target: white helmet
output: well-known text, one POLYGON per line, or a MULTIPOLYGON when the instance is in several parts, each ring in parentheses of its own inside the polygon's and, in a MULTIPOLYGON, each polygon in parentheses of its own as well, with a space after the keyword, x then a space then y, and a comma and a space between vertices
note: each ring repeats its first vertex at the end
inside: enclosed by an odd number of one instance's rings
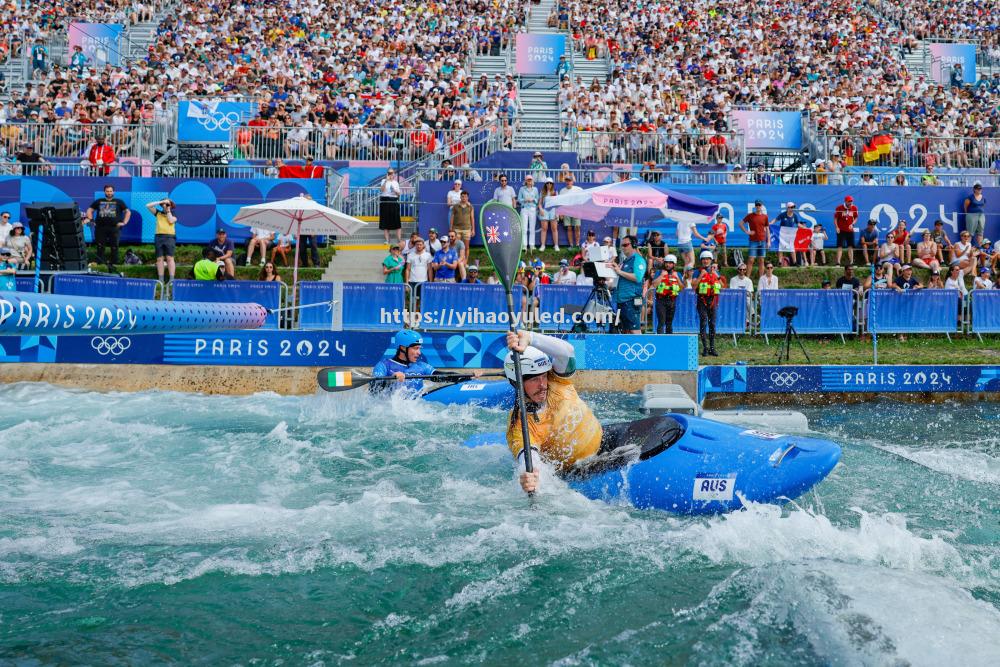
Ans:
MULTIPOLYGON (((525 378, 546 373, 552 369, 552 363, 549 357, 540 350, 529 345, 524 352, 520 353, 520 362, 522 378, 525 378)), ((508 352, 504 365, 504 373, 507 379, 512 382, 516 381, 516 374, 513 358, 513 351, 508 352)))
POLYGON ((702 250, 699 256, 699 259, 714 259, 714 255, 711 251, 707 250, 702 250))
POLYGON ((677 260, 676 256, 672 254, 668 254, 665 258, 664 262, 668 262, 675 263, 676 265, 677 260))

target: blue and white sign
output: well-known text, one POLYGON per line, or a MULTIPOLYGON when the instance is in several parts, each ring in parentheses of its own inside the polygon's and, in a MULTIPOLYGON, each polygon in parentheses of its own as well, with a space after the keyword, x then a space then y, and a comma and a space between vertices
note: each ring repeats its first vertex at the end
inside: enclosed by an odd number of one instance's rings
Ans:
POLYGON ((962 83, 974 84, 977 80, 976 63, 976 45, 969 43, 932 43, 928 46, 931 63, 931 76, 934 81, 948 85, 951 80, 951 74, 956 64, 962 66, 962 83))
POLYGON ((744 133, 746 149, 785 149, 800 150, 802 146, 802 112, 783 112, 748 110, 737 110, 732 112, 732 118, 737 129, 744 133))
MULTIPOLYGON (((0 336, 0 362, 45 362, 68 363, 207 365, 232 366, 371 366, 394 351, 391 342, 393 331, 279 331, 255 330, 183 334, 67 336, 0 336)), ((697 344, 694 336, 677 336, 578 334, 568 338, 577 350, 577 368, 593 370, 694 370, 697 366, 697 344)), ((501 368, 506 354, 505 335, 497 332, 423 333, 423 356, 427 362, 439 368, 501 368)))
POLYGON ((234 128, 251 120, 256 111, 256 105, 247 102, 208 101, 181 101, 178 105, 178 140, 184 142, 226 143, 230 141, 231 132, 234 128))
POLYGON ((734 366, 703 367, 699 373, 699 401, 708 393, 791 393, 852 392, 867 393, 916 392, 1000 392, 1000 366, 885 366, 863 365, 831 366, 734 366))
POLYGON ((85 66, 94 69, 109 65, 117 66, 121 64, 121 38, 123 31, 123 24, 90 23, 74 22, 69 25, 68 36, 68 44, 71 51, 76 47, 80 47, 86 59, 85 66))

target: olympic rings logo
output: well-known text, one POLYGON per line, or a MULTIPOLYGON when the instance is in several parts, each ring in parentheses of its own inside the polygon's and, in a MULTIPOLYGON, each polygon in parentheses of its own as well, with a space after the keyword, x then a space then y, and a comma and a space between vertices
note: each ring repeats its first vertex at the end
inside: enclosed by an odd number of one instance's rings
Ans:
POLYGON ((626 343, 622 343, 617 347, 617 352, 628 361, 635 361, 644 362, 649 360, 656 352, 656 348, 654 344, 626 343))
POLYGON ((797 372, 781 372, 775 371, 770 374, 770 379, 773 385, 779 387, 791 387, 804 377, 797 372))
POLYGON ((127 337, 120 337, 110 336, 104 337, 99 336, 91 338, 91 346, 100 356, 119 356, 131 347, 131 340, 127 337))
POLYGON ((198 123, 207 130, 212 132, 217 131, 228 132, 234 127, 240 124, 241 118, 239 113, 235 112, 222 113, 218 112, 210 113, 212 114, 194 118, 198 123))

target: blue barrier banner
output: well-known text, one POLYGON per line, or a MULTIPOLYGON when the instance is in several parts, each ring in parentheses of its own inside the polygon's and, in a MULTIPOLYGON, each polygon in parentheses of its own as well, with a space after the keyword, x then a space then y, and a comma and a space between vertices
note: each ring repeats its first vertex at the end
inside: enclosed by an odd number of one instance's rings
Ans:
POLYGON ((972 313, 972 331, 978 333, 1000 333, 1000 290, 974 290, 970 292, 972 313))
MULTIPOLYGON (((456 330, 469 329, 495 331, 504 331, 510 327, 505 292, 501 285, 454 283, 421 283, 416 290, 420 306, 415 327, 424 330, 456 330)), ((525 291, 521 285, 514 285, 514 318, 520 318, 523 311, 525 291)))
MULTIPOLYGON (((258 331, 209 332, 208 333, 93 336, 0 336, 0 362, 211 365, 228 366, 339 366, 370 367, 394 351, 391 332, 361 331, 258 331)), ((697 340, 691 336, 672 336, 575 334, 568 337, 577 352, 578 368, 593 370, 636 369, 663 371, 697 370, 697 340)), ((501 368, 507 352, 504 333, 468 331, 423 333, 423 359, 438 368, 501 368)))
POLYGON ((231 139, 231 129, 251 121, 257 108, 255 103, 203 100, 179 101, 178 106, 178 140, 184 142, 229 143, 231 139))
MULTIPOLYGON (((726 289, 721 292, 717 314, 716 327, 716 334, 742 334, 746 332, 747 305, 745 290, 726 289)), ((672 326, 673 333, 699 333, 700 324, 696 306, 696 296, 693 290, 683 290, 677 298, 672 326)), ((654 306, 654 331, 657 324, 656 312, 654 306)))
MULTIPOLYGON (((328 304, 334 300, 334 283, 330 282, 308 281, 300 281, 297 286, 299 306, 314 306, 318 304, 328 304)), ((332 309, 318 307, 304 308, 299 311, 299 326, 303 329, 333 330, 334 316, 332 309)))
POLYGON ((567 316, 563 311, 563 306, 577 306, 582 308, 586 303, 592 290, 592 286, 580 285, 539 284, 536 288, 536 296, 538 300, 538 324, 540 329, 544 331, 558 331, 567 332, 571 331, 574 325, 571 316, 567 316))
MULTIPOLYGON (((667 184, 674 190, 720 204, 720 212, 730 230, 727 243, 730 247, 748 247, 748 236, 739 229, 741 219, 754 209, 754 200, 761 199, 772 220, 788 201, 796 202, 800 218, 809 225, 820 223, 828 233, 827 249, 831 248, 836 237, 833 214, 846 195, 852 195, 859 210, 859 231, 864 228, 864 221, 875 218, 881 237, 897 226, 900 219, 906 219, 912 234, 918 239, 922 230, 931 230, 936 219, 941 219, 950 238, 954 240, 965 225, 963 203, 972 191, 966 187, 875 187, 795 185, 723 185, 667 184)), ((430 227, 440 227, 447 217, 446 195, 452 184, 438 181, 421 181, 418 211, 418 228, 424 236, 430 227)), ((996 239, 1000 234, 1000 187, 983 187, 987 203, 986 237, 996 239)), ((636 209, 635 223, 644 227, 652 225, 666 229, 665 242, 676 245, 676 223, 664 220, 658 210, 636 209)), ((465 181, 462 188, 468 191, 477 216, 479 207, 492 198, 496 183, 490 180, 479 182, 465 181)), ((599 239, 611 234, 611 223, 582 221, 583 234, 593 228, 599 239)), ((772 227, 772 241, 777 248, 778 228, 772 227)), ((698 225, 699 231, 707 236, 709 225, 698 225)), ((576 183, 585 189, 600 183, 576 183)), ((522 183, 513 181, 509 184, 516 190, 522 183)), ((479 244, 478 235, 473 241, 479 244)))
MULTIPOLYGON (((256 303, 268 309, 276 309, 281 307, 281 283, 250 281, 220 281, 174 280, 172 283, 173 301, 185 301, 219 303, 256 303)), ((279 313, 269 313, 263 328, 275 329, 279 327, 279 313)))
POLYGON ((23 292, 35 292, 35 288, 36 282, 34 277, 17 277, 15 281, 16 283, 16 291, 23 292))
MULTIPOLYGON (((115 187, 116 195, 128 204, 132 213, 129 223, 122 228, 121 245, 138 242, 152 243, 155 231, 155 216, 146 209, 146 203, 168 197, 178 205, 175 211, 178 218, 176 229, 177 242, 206 244, 213 239, 217 228, 225 228, 230 238, 239 245, 249 238, 251 228, 240 225, 230 225, 241 206, 285 199, 306 193, 318 202, 326 204, 326 179, 245 179, 125 178, 0 176, 0 210, 10 212, 14 219, 28 219, 24 209, 36 202, 76 202, 83 213, 93 201, 103 196, 104 184, 115 187)), ((84 229, 85 241, 92 242, 92 226, 86 225, 84 229)))
POLYGON ((404 327, 406 323, 405 312, 405 304, 407 287, 402 284, 368 283, 342 283, 342 321, 344 330, 380 330, 395 331, 404 327))
POLYGON ((786 319, 778 315, 778 311, 787 306, 798 307, 798 312, 793 320, 793 325, 799 334, 848 334, 854 332, 854 292, 846 290, 763 290, 760 294, 760 332, 764 334, 784 334, 786 327, 786 319))
POLYGON ((802 146, 802 112, 784 112, 749 110, 734 110, 731 114, 736 128, 744 133, 746 148, 757 149, 783 149, 800 150, 802 146))
POLYGON ((687 335, 638 335, 594 334, 585 336, 575 335, 568 338, 575 346, 577 363, 583 362, 581 368, 615 370, 695 370, 698 366, 698 337, 687 335))
POLYGON ((959 312, 960 296, 957 290, 933 290, 929 289, 909 290, 902 292, 890 289, 881 289, 870 292, 873 304, 870 308, 868 330, 878 334, 887 333, 948 333, 957 331, 959 312))
POLYGON ((330 330, 335 327, 344 330, 395 331, 402 328, 408 324, 405 308, 406 286, 401 284, 335 282, 299 282, 299 303, 303 306, 336 302, 331 308, 316 307, 300 309, 300 328, 330 330))
POLYGON ((699 372, 699 403, 707 393, 796 393, 847 392, 872 393, 906 392, 1000 392, 1000 366, 954 366, 950 365, 918 366, 883 366, 861 365, 829 366, 752 366, 736 365, 703 367, 699 372))
POLYGON ((150 279, 126 278, 118 277, 56 274, 52 277, 51 290, 53 294, 88 296, 110 298, 135 299, 151 300, 155 298, 158 281, 150 279))

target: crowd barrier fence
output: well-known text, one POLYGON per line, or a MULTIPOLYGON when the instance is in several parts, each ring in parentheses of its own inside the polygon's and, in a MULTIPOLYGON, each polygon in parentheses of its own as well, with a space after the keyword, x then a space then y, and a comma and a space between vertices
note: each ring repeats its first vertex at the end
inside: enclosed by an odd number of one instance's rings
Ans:
POLYGON ((793 307, 799 309, 791 321, 798 334, 849 334, 855 331, 855 293, 849 290, 795 289, 764 290, 759 296, 760 308, 760 319, 759 332, 765 335, 774 334, 784 334, 787 326, 786 317, 779 315, 779 311, 787 307, 793 307))
MULTIPOLYGON (((747 296, 742 289, 724 289, 720 296, 716 333, 725 335, 758 334, 766 336, 784 334, 786 321, 777 311, 789 305, 799 308, 792 322, 798 334, 829 334, 964 333, 980 335, 1000 333, 1000 290, 973 290, 964 298, 955 290, 872 290, 861 296, 850 290, 817 290, 795 289, 769 290, 747 296)), ((270 313, 264 328, 299 327, 304 329, 393 331, 406 327, 427 330, 468 330, 499 331, 508 329, 506 296, 501 285, 440 283, 423 283, 415 289, 399 284, 302 281, 298 288, 300 308, 294 317, 270 313)), ((174 280, 169 291, 157 280, 94 275, 54 274, 48 284, 53 294, 129 299, 167 299, 202 302, 254 302, 272 310, 294 306, 289 288, 285 284, 250 281, 223 281, 174 280)), ((538 285, 529 300, 523 286, 515 285, 515 315, 526 313, 519 326, 545 331, 569 333, 577 323, 572 314, 583 309, 592 293, 589 285, 538 285)), ((674 333, 688 334, 700 332, 694 291, 684 290, 678 297, 672 328, 674 333)), ((651 292, 643 310, 645 330, 654 334, 657 326, 655 300, 651 292)), ((35 277, 17 276, 16 290, 34 292, 35 277)), ((40 292, 48 291, 46 281, 40 281, 40 292)))
MULTIPOLYGON (((173 301, 184 301, 220 303, 238 303, 249 302, 256 303, 272 311, 280 308, 287 300, 285 292, 287 288, 283 283, 254 281, 221 281, 175 280, 171 282, 173 301)), ((277 312, 269 312, 262 329, 278 329, 282 321, 277 312)))
POLYGON ((51 292, 55 294, 109 298, 151 300, 157 298, 157 292, 162 286, 160 282, 152 279, 130 278, 125 278, 110 276, 95 276, 75 274, 54 274, 51 281, 51 292))
MULTIPOLYGON (((413 309, 417 328, 424 330, 453 330, 502 331, 510 328, 505 291, 502 285, 438 283, 420 283, 414 293, 419 307, 413 309)), ((516 284, 513 289, 515 319, 523 317, 527 299, 524 287, 516 284)))
POLYGON ((869 317, 868 330, 875 334, 892 333, 954 333, 960 329, 961 300, 957 297, 956 290, 936 289, 929 289, 898 291, 893 289, 877 289, 871 291, 870 297, 873 301, 874 317, 869 317))
POLYGON ((306 281, 298 283, 300 309, 298 322, 301 329, 340 330, 399 330, 407 323, 406 303, 411 299, 409 286, 402 284, 306 281), (326 304, 331 307, 325 308, 320 304, 326 304))
POLYGON ((1000 333, 1000 290, 973 290, 970 295, 971 318, 967 320, 970 324, 970 331, 979 335, 985 333, 1000 333))

